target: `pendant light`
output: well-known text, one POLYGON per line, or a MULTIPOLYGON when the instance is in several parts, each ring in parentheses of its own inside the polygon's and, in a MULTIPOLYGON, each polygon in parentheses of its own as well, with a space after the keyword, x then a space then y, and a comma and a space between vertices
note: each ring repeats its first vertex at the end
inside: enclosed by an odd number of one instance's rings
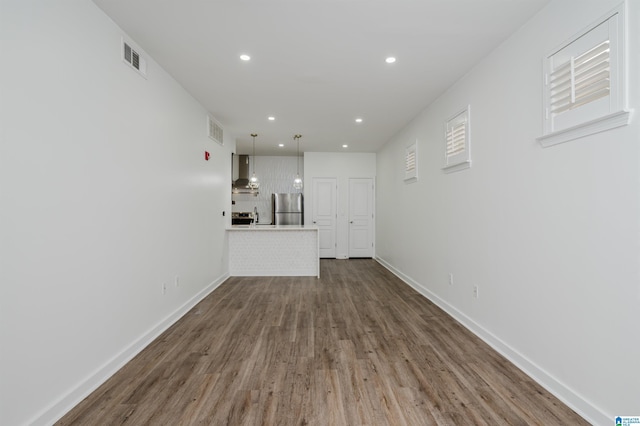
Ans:
POLYGON ((299 134, 295 134, 293 139, 297 141, 297 174, 295 179, 293 185, 296 190, 301 190, 303 187, 303 182, 299 174, 299 139, 303 136, 299 134))
POLYGON ((255 139, 258 135, 254 133, 251 134, 251 135, 253 139, 253 165, 252 170, 253 172, 251 177, 249 181, 249 188, 253 190, 258 189, 260 184, 258 178, 256 177, 255 170, 255 139))

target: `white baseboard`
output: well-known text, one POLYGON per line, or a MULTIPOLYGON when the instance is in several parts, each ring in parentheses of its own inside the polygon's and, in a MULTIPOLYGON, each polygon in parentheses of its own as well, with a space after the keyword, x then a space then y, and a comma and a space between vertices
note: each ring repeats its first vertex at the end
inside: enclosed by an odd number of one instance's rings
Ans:
POLYGON ((608 415, 590 403, 573 390, 568 387, 523 355, 459 310, 408 276, 380 257, 376 257, 375 260, 426 298, 435 304, 502 355, 548 391, 593 425, 611 425, 615 416, 608 415))
POLYGON ((101 367, 99 368, 85 380, 54 403, 33 418, 28 424, 34 426, 47 426, 53 424, 84 399, 101 385, 165 331, 176 322, 198 303, 206 297, 229 277, 228 273, 219 277, 148 331, 101 367))

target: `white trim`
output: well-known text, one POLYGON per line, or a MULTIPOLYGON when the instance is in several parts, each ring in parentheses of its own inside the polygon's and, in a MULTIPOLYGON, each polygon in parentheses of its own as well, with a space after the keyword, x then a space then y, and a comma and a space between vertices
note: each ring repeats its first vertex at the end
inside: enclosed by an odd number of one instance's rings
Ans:
POLYGON ((57 421, 105 382, 164 332, 225 281, 230 275, 226 273, 216 279, 155 326, 142 335, 101 367, 51 405, 32 418, 27 424, 32 426, 51 425, 57 421))
POLYGON ((606 414, 600 409, 587 401, 583 397, 539 366, 468 316, 410 277, 402 272, 380 257, 376 257, 375 260, 423 296, 435 304, 512 363, 535 381, 590 423, 596 425, 610 424, 614 416, 606 414))
POLYGON ((593 120, 565 129, 550 133, 536 138, 544 148, 580 138, 629 124, 631 120, 631 111, 623 110, 606 116, 597 118, 593 120))
POLYGON ((471 167, 471 162, 472 161, 468 160, 459 163, 443 167, 442 170, 446 173, 450 173, 455 172, 466 169, 471 167))

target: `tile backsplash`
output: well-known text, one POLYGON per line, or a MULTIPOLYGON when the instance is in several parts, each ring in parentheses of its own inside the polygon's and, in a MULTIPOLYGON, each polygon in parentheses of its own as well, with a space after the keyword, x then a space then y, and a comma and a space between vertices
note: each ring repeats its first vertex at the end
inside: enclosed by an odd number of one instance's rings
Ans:
MULTIPOLYGON (((232 194, 232 198, 235 202, 232 211, 251 212, 257 207, 259 218, 259 223, 268 223, 272 222, 271 200, 271 193, 292 193, 303 192, 303 190, 297 190, 293 188, 293 181, 296 175, 297 169, 297 157, 285 156, 257 156, 255 160, 255 172, 260 182, 259 194, 255 196, 247 194, 232 194)), ((303 169, 303 160, 301 156, 299 160, 300 172, 300 176, 304 178, 303 169)))

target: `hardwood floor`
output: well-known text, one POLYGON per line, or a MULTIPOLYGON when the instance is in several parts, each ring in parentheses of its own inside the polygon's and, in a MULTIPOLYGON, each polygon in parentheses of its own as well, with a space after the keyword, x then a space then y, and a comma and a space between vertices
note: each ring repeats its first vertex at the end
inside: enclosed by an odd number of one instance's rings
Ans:
POLYGON ((374 261, 364 260, 321 260, 321 279, 309 277, 232 277, 57 423, 63 425, 376 425, 579 425, 588 423, 434 305, 374 261))

